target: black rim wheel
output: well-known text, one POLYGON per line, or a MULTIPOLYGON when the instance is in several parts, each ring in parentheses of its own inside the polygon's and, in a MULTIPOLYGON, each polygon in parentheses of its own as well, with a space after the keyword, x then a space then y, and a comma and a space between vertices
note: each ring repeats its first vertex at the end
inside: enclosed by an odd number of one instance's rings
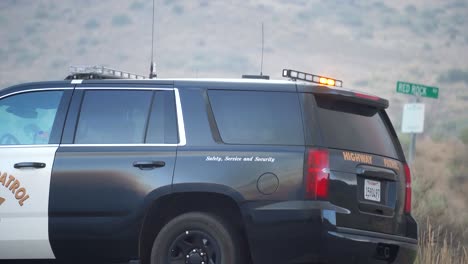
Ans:
POLYGON ((188 230, 178 236, 170 246, 168 254, 168 264, 221 264, 221 257, 219 245, 215 239, 204 231, 196 230, 188 230))

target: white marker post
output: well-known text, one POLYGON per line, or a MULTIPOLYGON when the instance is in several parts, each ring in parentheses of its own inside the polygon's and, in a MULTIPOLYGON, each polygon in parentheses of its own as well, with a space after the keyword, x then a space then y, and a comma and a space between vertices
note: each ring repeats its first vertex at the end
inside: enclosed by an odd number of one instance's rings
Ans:
POLYGON ((412 163, 414 159, 415 153, 416 138, 416 134, 424 132, 424 121, 425 105, 419 102, 419 98, 417 98, 415 103, 409 103, 404 105, 402 123, 402 133, 411 133, 411 140, 409 150, 409 163, 412 163))
POLYGON ((439 87, 434 87, 406 82, 398 81, 396 87, 396 92, 416 96, 416 103, 405 104, 403 113, 402 128, 402 133, 411 133, 411 141, 409 149, 409 155, 408 159, 409 163, 413 162, 415 154, 416 140, 416 133, 422 133, 424 129, 424 104, 420 103, 420 97, 425 97, 430 98, 437 99, 439 95, 439 87))

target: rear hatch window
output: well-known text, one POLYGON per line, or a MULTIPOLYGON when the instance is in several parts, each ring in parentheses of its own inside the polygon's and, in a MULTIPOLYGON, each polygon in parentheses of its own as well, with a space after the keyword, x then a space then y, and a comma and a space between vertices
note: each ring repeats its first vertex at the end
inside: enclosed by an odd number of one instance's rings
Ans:
POLYGON ((398 156, 388 128, 383 119, 383 111, 367 105, 335 100, 330 97, 320 96, 316 96, 319 125, 320 125, 325 146, 330 148, 351 150, 375 154, 394 158, 398 158, 398 156))

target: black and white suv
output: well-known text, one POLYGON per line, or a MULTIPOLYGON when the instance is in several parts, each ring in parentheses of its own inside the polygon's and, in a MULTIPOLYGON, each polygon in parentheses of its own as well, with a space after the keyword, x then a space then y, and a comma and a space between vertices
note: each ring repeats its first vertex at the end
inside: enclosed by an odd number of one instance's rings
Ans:
POLYGON ((411 214, 411 188, 410 173, 398 139, 385 111, 389 102, 378 97, 333 87, 338 81, 330 79, 317 80, 328 85, 303 81, 314 81, 316 77, 288 70, 283 73, 293 81, 204 79, 105 80, 73 80, 22 84, 0 90, 0 259, 53 259, 65 261, 138 262, 156 264, 329 263, 413 263, 417 248, 417 225, 411 214))

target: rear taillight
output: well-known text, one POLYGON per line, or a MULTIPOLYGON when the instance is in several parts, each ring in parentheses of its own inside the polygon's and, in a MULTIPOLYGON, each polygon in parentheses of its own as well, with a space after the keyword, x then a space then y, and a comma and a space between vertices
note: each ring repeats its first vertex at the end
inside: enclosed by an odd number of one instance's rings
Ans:
POLYGON ((328 196, 329 169, 329 154, 328 150, 324 149, 309 149, 307 155, 307 160, 305 176, 306 199, 326 199, 328 196))
POLYGON ((405 178, 405 208, 404 206, 405 213, 411 213, 412 192, 411 181, 411 173, 408 164, 404 164, 405 178))

